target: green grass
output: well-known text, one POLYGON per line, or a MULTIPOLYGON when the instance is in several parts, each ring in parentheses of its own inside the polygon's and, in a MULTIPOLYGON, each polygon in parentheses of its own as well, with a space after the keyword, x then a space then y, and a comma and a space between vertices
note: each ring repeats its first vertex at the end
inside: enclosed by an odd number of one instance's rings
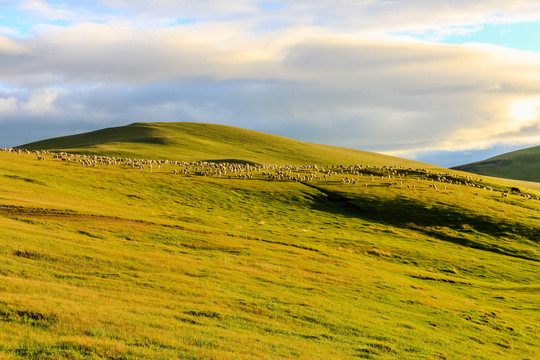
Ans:
POLYGON ((455 167, 455 169, 474 173, 496 177, 505 178, 535 182, 540 182, 540 146, 528 148, 527 149, 519 150, 504 154, 485 160, 455 167))
MULTIPOLYGON (((194 161, 209 161, 224 160, 241 163, 246 161, 265 164, 355 164, 361 161, 365 164, 394 165, 396 158, 375 153, 331 146, 302 142, 282 137, 229 126, 199 123, 187 123, 136 123, 125 126, 100 130, 93 132, 40 141, 20 146, 30 150, 55 150, 86 154, 95 154, 124 157, 194 161)), ((427 164, 401 159, 402 162, 412 167, 434 167, 427 164)))
MULTIPOLYGON (((399 178, 380 178, 387 170, 371 168, 360 176, 346 172, 310 182, 265 180, 262 171, 254 171, 252 179, 207 176, 173 175, 178 166, 168 165, 143 171, 126 166, 99 165, 89 168, 45 155, 45 161, 37 161, 35 154, 0 153, 0 359, 329 359, 534 359, 539 357, 538 273, 540 226, 540 202, 512 194, 503 199, 500 192, 436 182, 437 174, 398 169, 403 186, 389 186, 399 178), (360 178, 358 185, 340 183, 344 177, 360 178), (368 172, 376 174, 372 182, 368 172)), ((501 179, 475 179, 476 183, 503 190, 512 186, 501 179)), ((367 161, 358 156, 354 164, 375 161, 377 155, 367 154, 367 161)), ((537 197, 540 191, 522 186, 522 191, 537 197)), ((398 167, 411 165, 408 161, 392 158, 398 167)), ((458 173, 446 176, 455 180, 466 174, 458 173)), ((227 154, 229 158, 252 160, 227 154)), ((308 169, 292 173, 309 174, 308 169)))

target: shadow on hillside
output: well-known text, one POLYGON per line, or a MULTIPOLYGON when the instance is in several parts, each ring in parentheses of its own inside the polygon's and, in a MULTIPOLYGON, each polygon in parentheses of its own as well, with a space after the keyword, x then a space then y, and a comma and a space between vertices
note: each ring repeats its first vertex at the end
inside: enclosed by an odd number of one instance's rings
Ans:
POLYGON ((209 160, 201 160, 198 162, 203 162, 219 164, 223 163, 232 164, 237 164, 255 166, 259 164, 257 163, 252 161, 239 159, 211 159, 209 160))
POLYGON ((168 138, 161 136, 159 132, 152 128, 144 124, 132 124, 127 126, 115 127, 103 129, 91 132, 48 139, 22 145, 18 147, 30 150, 53 149, 59 149, 82 148, 95 146, 110 143, 138 143, 162 145, 168 145, 172 143, 168 138))
POLYGON ((512 238, 518 236, 533 242, 540 238, 540 227, 529 227, 511 221, 492 218, 473 213, 461 208, 424 203, 413 199, 397 198, 390 200, 367 198, 358 194, 359 198, 350 198, 340 193, 309 184, 304 184, 319 191, 319 195, 311 193, 305 195, 312 196, 314 209, 350 217, 358 218, 395 227, 410 229, 440 240, 464 246, 534 261, 540 261, 538 259, 519 252, 503 243, 485 242, 479 241, 482 234, 495 238, 505 237, 512 238))
POLYGON ((457 166, 452 168, 453 169, 457 170, 470 172, 477 173, 483 168, 492 167, 507 166, 511 164, 513 162, 510 160, 501 159, 497 159, 495 160, 491 160, 478 162, 464 165, 457 166))

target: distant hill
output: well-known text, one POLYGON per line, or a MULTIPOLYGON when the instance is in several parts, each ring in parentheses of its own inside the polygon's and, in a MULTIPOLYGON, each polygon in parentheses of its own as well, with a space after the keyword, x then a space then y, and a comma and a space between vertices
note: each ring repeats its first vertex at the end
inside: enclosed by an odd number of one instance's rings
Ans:
POLYGON ((103 154, 120 157, 163 159, 190 161, 203 161, 226 160, 230 162, 253 162, 265 164, 354 164, 358 163, 369 164, 395 165, 417 167, 435 167, 427 164, 370 152, 304 142, 250 130, 229 126, 199 123, 179 122, 175 123, 135 123, 125 126, 102 129, 97 131, 49 139, 18 146, 30 150, 52 150, 86 154, 103 154))
POLYGON ((536 182, 540 182, 540 146, 528 148, 507 153, 481 161, 455 167, 453 169, 484 175, 512 179, 536 182))

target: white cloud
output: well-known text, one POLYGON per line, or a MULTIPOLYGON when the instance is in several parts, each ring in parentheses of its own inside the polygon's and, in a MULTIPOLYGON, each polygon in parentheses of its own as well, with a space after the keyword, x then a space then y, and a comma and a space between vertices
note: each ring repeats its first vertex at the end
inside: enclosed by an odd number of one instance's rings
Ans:
POLYGON ((58 89, 51 88, 43 90, 31 95, 27 102, 21 104, 21 109, 24 111, 29 112, 36 115, 43 115, 55 111, 54 103, 58 96, 61 91, 58 89))
POLYGON ((13 55, 29 53, 29 50, 23 45, 21 43, 4 36, 0 35, 0 56, 3 54, 13 55))
POLYGON ((7 98, 0 98, 0 115, 8 114, 13 113, 17 110, 18 106, 18 100, 14 97, 9 97, 7 98))
POLYGON ((55 8, 45 1, 41 0, 28 0, 23 2, 19 5, 19 9, 36 13, 36 15, 44 19, 49 20, 65 20, 73 18, 75 14, 73 12, 59 9, 55 8))
POLYGON ((230 0, 226 1, 218 0, 203 0, 199 1, 185 0, 161 0, 158 5, 153 0, 96 0, 89 3, 97 3, 102 7, 110 8, 127 13, 131 16, 138 15, 148 18, 161 18, 165 17, 172 18, 201 18, 205 19, 223 16, 234 16, 240 14, 251 13, 257 10, 256 1, 252 0, 230 0))
POLYGON ((512 102, 508 115, 515 120, 515 124, 519 126, 518 130, 526 126, 535 124, 540 125, 539 118, 540 98, 536 97, 537 98, 530 98, 520 99, 512 102))
POLYGON ((277 28, 305 26, 323 26, 337 32, 360 33, 422 32, 429 38, 435 39, 452 34, 473 31, 476 26, 488 23, 505 23, 540 20, 540 3, 535 0, 477 0, 473 2, 469 0, 433 0, 429 1, 421 0, 394 1, 378 0, 292 0, 282 1, 279 9, 269 10, 263 5, 267 2, 263 0, 199 0, 165 0, 157 2, 152 0, 88 0, 80 2, 63 3, 61 9, 52 6, 44 0, 26 0, 21 7, 40 16, 45 20, 58 19, 68 19, 74 21, 104 22, 142 27, 163 26, 177 23, 203 22, 242 23, 247 26, 272 32, 277 28))
MULTIPOLYGON (((20 32, 18 30, 8 27, 4 26, 0 26, 0 36, 15 37, 16 37, 20 36, 20 32)), ((1 15, 0 18, 1 19, 2 19, 1 15)))

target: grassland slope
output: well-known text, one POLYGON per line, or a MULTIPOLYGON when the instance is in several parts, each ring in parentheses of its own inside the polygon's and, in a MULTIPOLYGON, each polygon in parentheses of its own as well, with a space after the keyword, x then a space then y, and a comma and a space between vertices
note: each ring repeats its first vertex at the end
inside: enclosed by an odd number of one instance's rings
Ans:
MULTIPOLYGON (((364 151, 303 142, 277 136, 235 127, 211 124, 179 122, 180 123, 136 123, 125 126, 104 129, 92 132, 50 139, 22 145, 19 147, 32 150, 47 150, 126 157, 194 161, 207 161, 252 162, 267 164, 353 164, 357 163, 387 165, 396 164, 397 158, 364 151)), ((404 166, 433 168, 433 166, 409 160, 402 159, 398 161, 404 166)))
POLYGON ((42 154, 0 150, 0 359, 433 359, 538 359, 539 340, 538 277, 540 225, 538 191, 520 189, 531 196, 500 192, 512 187, 503 181, 395 167, 336 167, 314 168, 290 167, 285 171, 253 166, 206 167, 163 163, 151 169, 99 160, 90 165, 88 158, 42 154))
POLYGON ((453 169, 484 175, 525 181, 540 182, 540 146, 528 148, 507 153, 481 161, 455 167, 453 169))

